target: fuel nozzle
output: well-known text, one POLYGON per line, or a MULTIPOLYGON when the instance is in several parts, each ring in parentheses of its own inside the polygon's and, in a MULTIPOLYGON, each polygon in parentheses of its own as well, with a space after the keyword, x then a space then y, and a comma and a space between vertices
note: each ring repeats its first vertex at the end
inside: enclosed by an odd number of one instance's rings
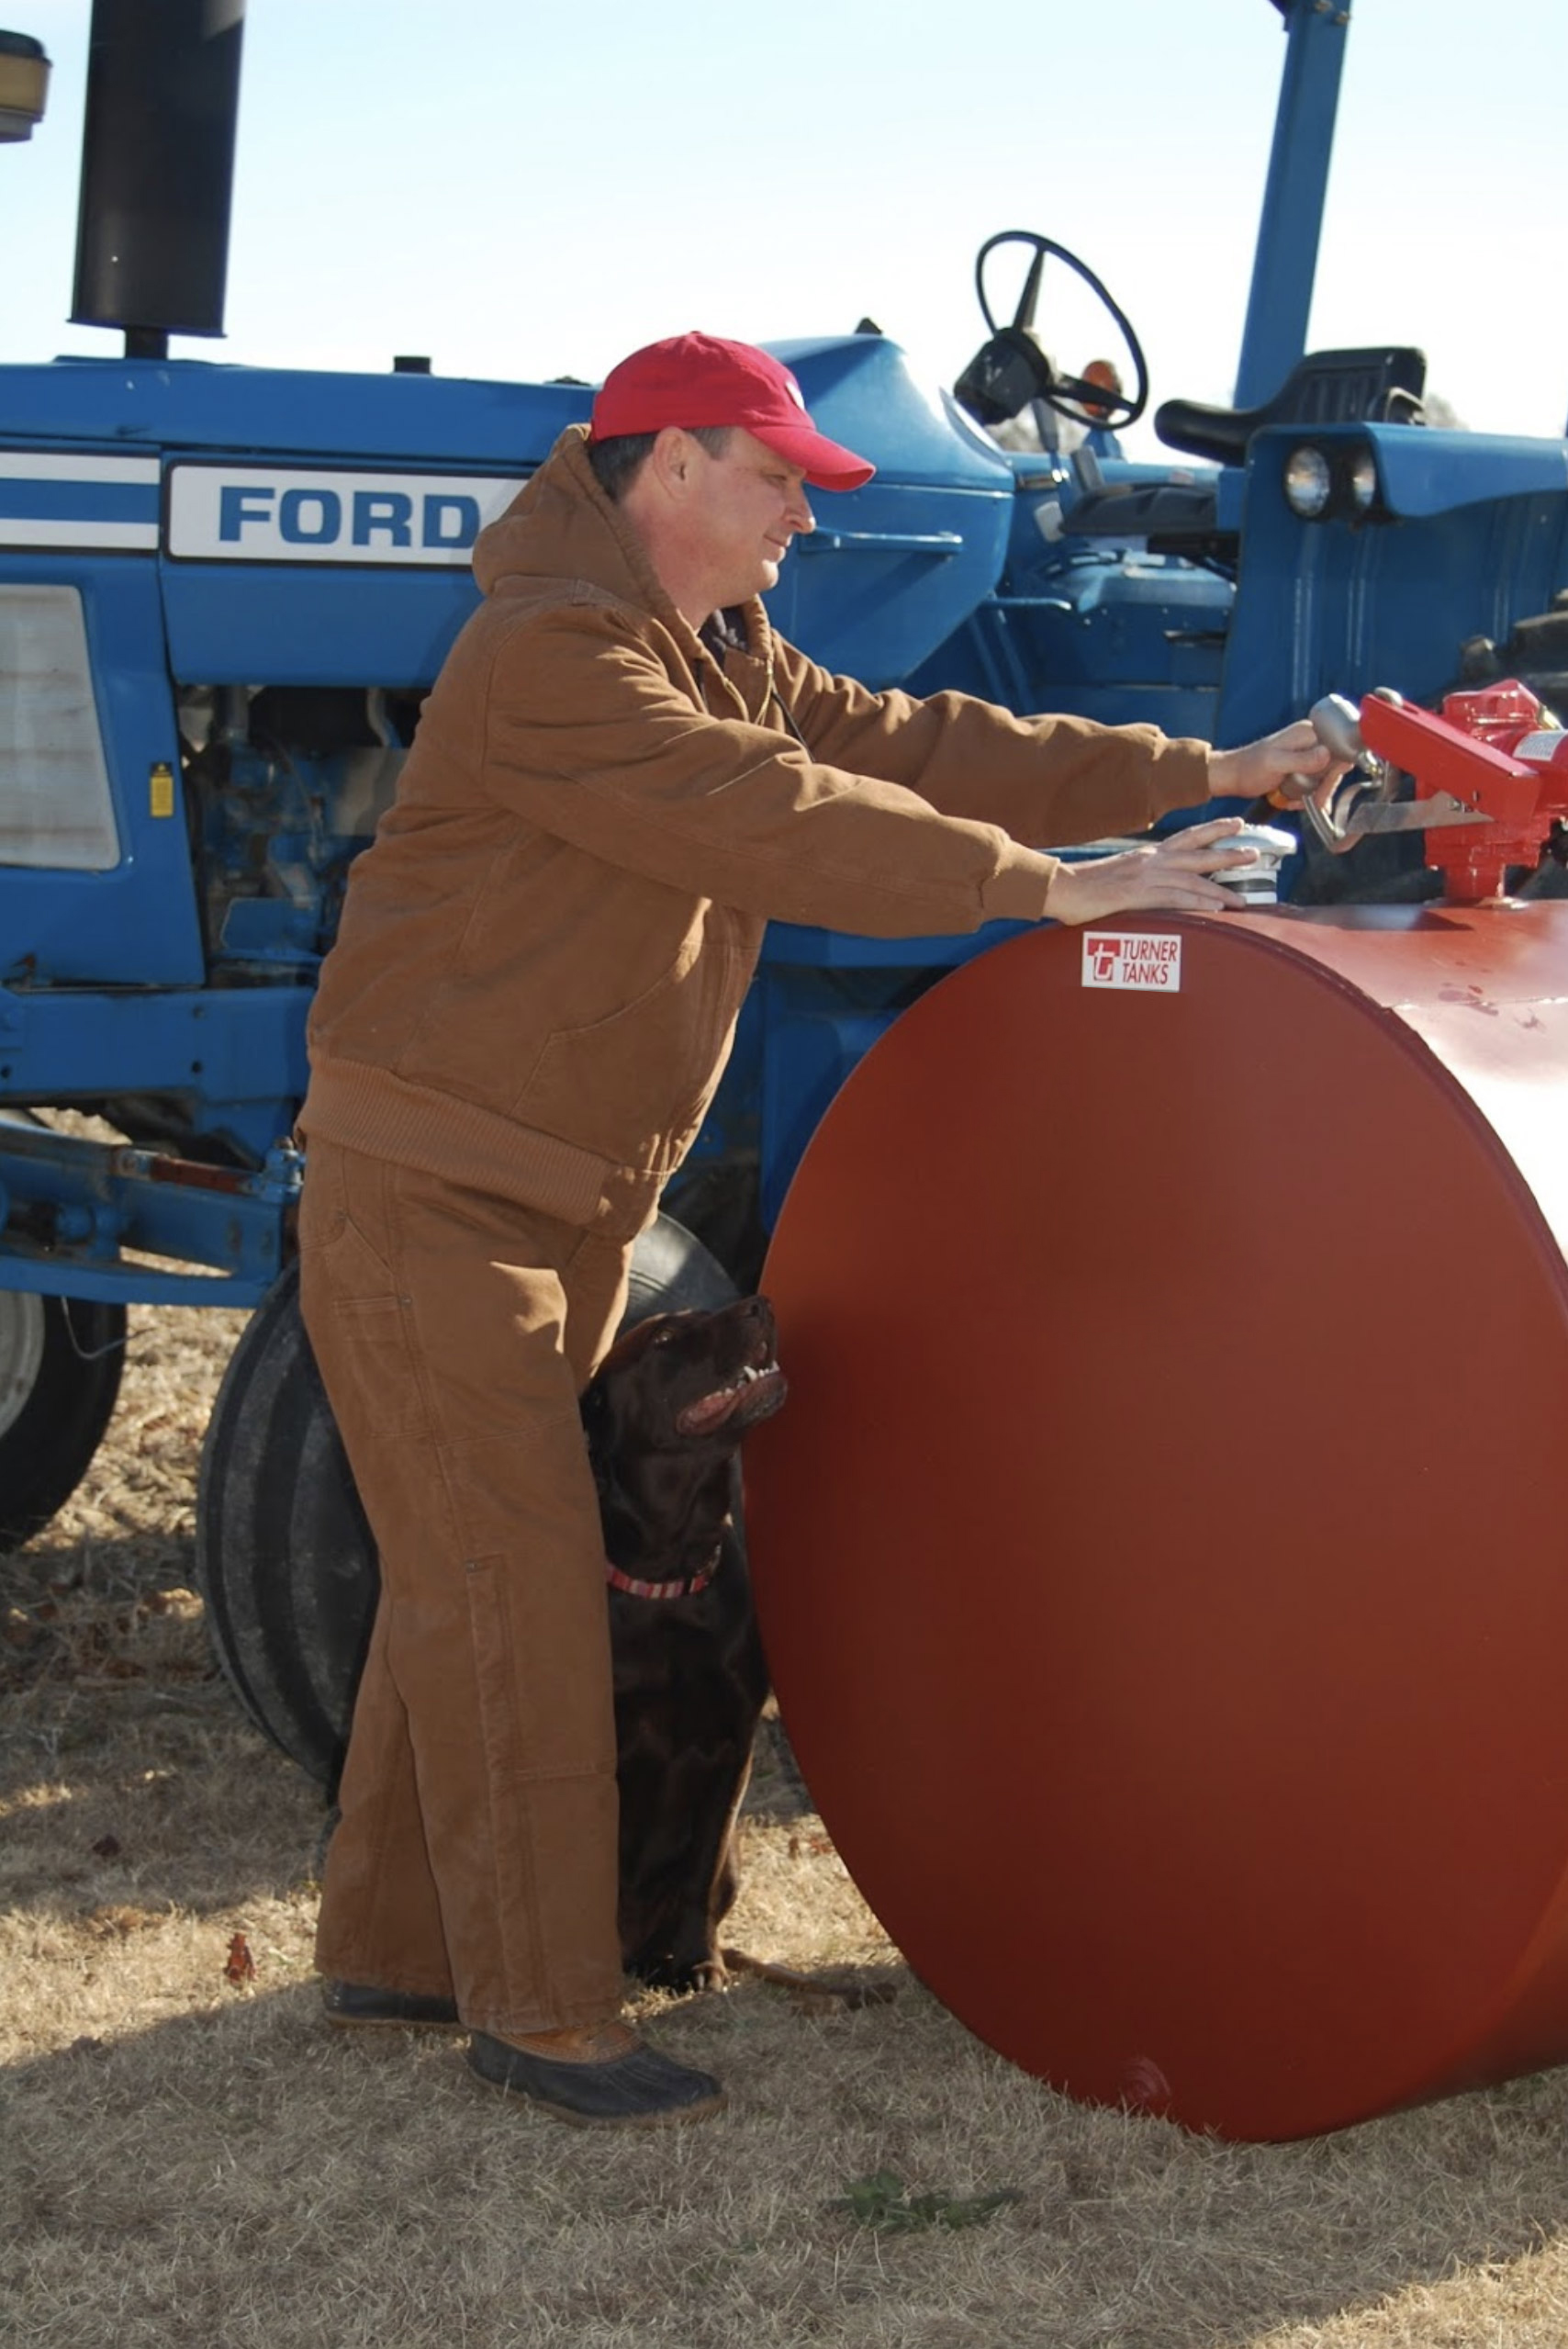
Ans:
MULTIPOLYGON (((1287 781, 1295 790, 1288 804, 1298 811, 1322 845, 1335 855, 1345 853, 1369 826, 1364 820, 1365 810, 1391 800, 1397 781, 1394 770, 1368 750, 1361 733, 1360 709, 1342 694, 1327 694, 1313 704, 1308 715, 1316 732, 1335 760, 1348 762, 1350 770, 1335 787, 1326 805, 1320 805, 1315 794, 1321 786, 1315 779, 1294 773, 1287 781)), ((1376 698, 1402 706, 1404 698, 1392 689, 1377 689, 1376 698)))

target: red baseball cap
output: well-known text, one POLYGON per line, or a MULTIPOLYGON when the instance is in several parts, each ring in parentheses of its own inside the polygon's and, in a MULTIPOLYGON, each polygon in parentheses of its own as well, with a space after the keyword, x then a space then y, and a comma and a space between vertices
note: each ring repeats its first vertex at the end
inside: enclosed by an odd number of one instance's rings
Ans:
POLYGON ((814 429, 794 376, 779 361, 758 348, 694 332, 664 340, 633 353, 610 371, 595 399, 588 437, 595 442, 666 428, 740 427, 801 469, 812 487, 839 490, 854 489, 873 477, 874 466, 814 429))

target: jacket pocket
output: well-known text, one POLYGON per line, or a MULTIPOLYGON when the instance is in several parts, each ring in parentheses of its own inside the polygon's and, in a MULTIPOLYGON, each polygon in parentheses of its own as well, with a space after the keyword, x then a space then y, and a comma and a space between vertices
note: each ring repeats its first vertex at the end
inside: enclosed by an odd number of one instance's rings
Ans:
POLYGON ((751 969, 730 947, 705 947, 642 996, 588 1028, 557 1028, 547 1040, 513 1114, 525 1122, 570 1138, 620 1164, 644 1170, 666 1162, 668 1138, 685 1130, 716 1085, 751 969))
POLYGON ((569 1138, 619 1164, 647 1168, 660 1162, 667 1134, 683 1130, 714 1085, 755 958, 722 937, 714 940, 699 936, 686 940, 674 962, 654 983, 597 1020, 554 1030, 545 1040, 510 1108, 518 1121, 569 1138))

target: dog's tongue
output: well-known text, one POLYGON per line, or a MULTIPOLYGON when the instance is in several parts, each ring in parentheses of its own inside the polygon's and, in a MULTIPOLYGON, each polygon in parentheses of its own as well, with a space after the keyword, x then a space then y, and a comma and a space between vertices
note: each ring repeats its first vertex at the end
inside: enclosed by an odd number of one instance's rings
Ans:
POLYGON ((732 1414, 742 1390, 738 1388, 718 1389, 692 1402, 680 1411, 676 1419, 677 1429, 682 1433, 701 1433, 721 1423, 732 1414))

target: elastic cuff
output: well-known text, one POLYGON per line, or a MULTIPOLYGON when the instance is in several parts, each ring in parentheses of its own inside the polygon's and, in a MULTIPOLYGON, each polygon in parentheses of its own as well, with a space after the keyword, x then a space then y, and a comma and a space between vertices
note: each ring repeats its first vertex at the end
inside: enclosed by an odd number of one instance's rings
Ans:
POLYGON ((1047 892, 1061 860, 1018 847, 1014 855, 982 887, 981 901, 986 920, 1003 918, 1036 921, 1045 918, 1047 892))

